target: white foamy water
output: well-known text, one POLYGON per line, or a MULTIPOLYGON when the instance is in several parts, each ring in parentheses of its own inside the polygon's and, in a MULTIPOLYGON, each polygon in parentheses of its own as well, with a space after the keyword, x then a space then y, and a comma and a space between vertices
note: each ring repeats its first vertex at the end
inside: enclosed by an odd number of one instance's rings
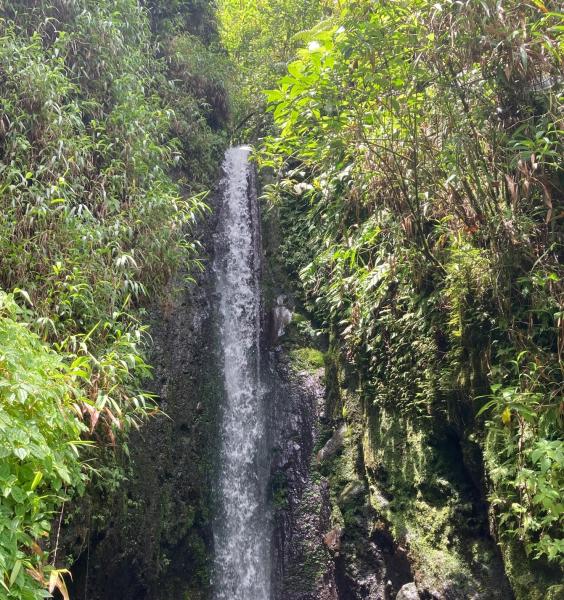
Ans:
POLYGON ((249 190, 249 147, 236 147, 226 152, 223 168, 225 173, 215 265, 220 314, 220 341, 222 346, 225 395, 222 411, 219 493, 219 509, 214 528, 215 562, 214 575, 214 595, 216 600, 270 600, 270 541, 265 488, 266 478, 265 411, 261 394, 259 352, 260 318, 258 212, 254 190, 249 190))

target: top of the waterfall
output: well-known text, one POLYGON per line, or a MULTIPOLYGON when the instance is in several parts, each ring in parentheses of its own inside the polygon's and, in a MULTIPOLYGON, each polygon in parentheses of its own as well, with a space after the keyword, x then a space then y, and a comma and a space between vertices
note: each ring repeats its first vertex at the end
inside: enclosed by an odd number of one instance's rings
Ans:
POLYGON ((253 150, 251 146, 247 145, 229 147, 225 153, 223 165, 226 180, 230 188, 237 189, 246 181, 246 175, 248 170, 249 156, 253 150))
POLYGON ((228 149, 226 154, 242 154, 246 156, 251 153, 253 149, 252 146, 248 145, 241 145, 239 146, 235 146, 231 147, 228 149))

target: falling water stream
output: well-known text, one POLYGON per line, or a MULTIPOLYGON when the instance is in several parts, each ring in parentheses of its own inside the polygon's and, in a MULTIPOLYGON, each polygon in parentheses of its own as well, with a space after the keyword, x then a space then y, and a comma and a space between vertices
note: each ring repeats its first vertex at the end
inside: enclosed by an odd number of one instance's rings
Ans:
POLYGON ((260 377, 260 233, 256 195, 249 161, 250 147, 237 147, 227 150, 224 162, 223 199, 220 211, 220 222, 216 248, 215 270, 219 303, 220 337, 223 359, 225 397, 222 408, 220 470, 218 485, 219 507, 214 530, 215 555, 214 586, 216 600, 270 600, 270 556, 269 523, 265 491, 266 473, 266 421, 260 377))

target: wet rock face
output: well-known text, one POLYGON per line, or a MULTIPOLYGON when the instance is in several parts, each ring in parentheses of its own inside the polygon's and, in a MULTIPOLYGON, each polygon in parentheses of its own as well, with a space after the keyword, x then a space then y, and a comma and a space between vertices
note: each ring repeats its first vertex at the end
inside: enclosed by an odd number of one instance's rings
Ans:
POLYGON ((274 512, 273 561, 273 600, 339 600, 335 576, 335 566, 330 545, 337 543, 336 537, 331 537, 329 486, 325 479, 314 476, 310 467, 318 431, 318 421, 323 405, 323 390, 319 374, 293 373, 283 352, 279 349, 270 355, 270 381, 272 416, 271 426, 273 454, 271 484, 271 492, 274 512))
POLYGON ((279 295, 276 302, 276 305, 273 310, 273 328, 276 339, 280 338, 284 333, 286 327, 292 322, 292 312, 285 304, 287 300, 286 295, 279 295))
MULTIPOLYGON (((73 570, 72 597, 88 600, 165 600, 188 597, 194 600, 208 599, 212 548, 211 515, 218 400, 222 392, 222 381, 216 367, 215 331, 213 325, 213 277, 210 269, 197 274, 197 285, 180 283, 169 292, 167 304, 153 308, 152 324, 154 379, 147 384, 157 396, 159 406, 165 414, 154 417, 132 433, 129 443, 131 458, 125 462, 128 479, 110 494, 94 489, 75 511, 75 517, 64 533, 67 552, 77 558, 73 570)), ((213 217, 200 225, 200 234, 210 265, 212 233, 216 225, 213 217)))
MULTIPOLYGON (((347 533, 343 542, 341 555, 337 560, 337 579, 340 593, 339 600, 393 600, 402 583, 411 576, 409 563, 405 555, 398 551, 388 533, 371 533, 367 528, 347 533)), ((369 521, 365 521, 364 526, 368 525, 369 521)))
POLYGON ((401 586, 413 578, 405 553, 395 545, 385 526, 375 527, 376 515, 367 502, 367 488, 364 481, 357 479, 348 482, 338 491, 330 487, 330 477, 324 476, 328 471, 340 469, 337 463, 346 443, 347 429, 343 423, 332 424, 324 417, 325 398, 320 373, 294 373, 281 349, 271 356, 271 378, 273 418, 273 444, 275 451, 272 467, 272 499, 274 507, 274 541, 273 546, 274 600, 394 600, 401 586), (343 524, 336 523, 335 511, 346 516, 343 524), (328 423, 332 431, 326 433, 328 423))
MULTIPOLYGON (((450 439, 431 448, 420 439, 416 447, 427 454, 427 470, 416 488, 414 479, 406 480, 404 488, 395 487, 395 494, 389 489, 392 475, 383 468, 371 470, 371 449, 366 444, 366 430, 373 422, 360 421, 355 396, 348 396, 349 419, 331 419, 324 413, 328 402, 318 376, 306 373, 297 374, 289 367, 283 349, 273 354, 271 377, 276 393, 271 398, 276 452, 272 468, 274 486, 275 524, 274 562, 275 580, 275 600, 318 600, 325 598, 344 600, 506 600, 511 597, 501 564, 484 523, 485 513, 479 494, 460 465, 461 459, 450 439), (437 538, 424 537, 427 526, 437 538), (416 519, 410 503, 418 506, 416 519), (428 543, 424 551, 415 544, 428 543), (398 498, 406 503, 407 509, 398 504, 398 498), (427 562, 421 563, 421 553, 426 555, 427 562), (434 515, 437 521, 423 522, 434 515), (398 539, 393 537, 394 526, 398 539)), ((385 467, 401 469, 401 463, 413 459, 406 450, 386 459, 385 467)), ((399 443, 395 432, 379 443, 379 448, 399 443)))
POLYGON ((265 319, 266 327, 266 340, 268 349, 272 350, 280 343, 280 339, 285 333, 287 326, 292 322, 293 314, 291 309, 288 305, 288 296, 280 293, 276 299, 275 305, 265 319))
POLYGON ((331 437, 317 454, 317 459, 318 463, 321 463, 335 455, 343 447, 347 430, 347 426, 344 422, 336 429, 331 437))

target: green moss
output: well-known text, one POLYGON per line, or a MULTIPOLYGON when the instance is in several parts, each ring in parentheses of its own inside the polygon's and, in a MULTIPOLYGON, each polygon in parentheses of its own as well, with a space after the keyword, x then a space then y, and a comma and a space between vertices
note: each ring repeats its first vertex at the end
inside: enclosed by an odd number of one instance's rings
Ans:
POLYGON ((547 594, 545 600, 559 600, 564 598, 564 585, 554 585, 547 590, 547 594))
POLYGON ((297 370, 302 371, 314 372, 324 367, 324 353, 314 348, 308 347, 304 348, 300 348, 294 349, 289 351, 292 367, 297 370))
POLYGON ((507 574, 515 594, 516 600, 556 600, 564 597, 564 586, 559 585, 554 576, 554 570, 541 561, 532 561, 524 552, 521 545, 511 539, 502 539, 500 543, 507 574))
MULTIPOLYGON (((460 589, 486 591, 500 581, 493 567, 498 561, 495 545, 482 533, 488 528, 484 517, 475 507, 475 493, 464 470, 462 457, 454 442, 429 419, 403 417, 390 409, 369 410, 363 438, 363 453, 370 490, 370 500, 374 510, 387 521, 396 540, 406 547, 419 584, 430 589, 439 589, 448 582, 455 582, 460 589)), ((546 597, 550 582, 555 583, 552 570, 540 563, 533 565, 519 545, 502 540, 501 545, 506 571, 517 600, 540 600, 546 597)), ((550 594, 562 593, 554 585, 550 594)))
POLYGON ((282 471, 278 471, 271 477, 271 488, 272 504, 275 509, 283 509, 287 507, 288 503, 288 484, 286 474, 282 471))

